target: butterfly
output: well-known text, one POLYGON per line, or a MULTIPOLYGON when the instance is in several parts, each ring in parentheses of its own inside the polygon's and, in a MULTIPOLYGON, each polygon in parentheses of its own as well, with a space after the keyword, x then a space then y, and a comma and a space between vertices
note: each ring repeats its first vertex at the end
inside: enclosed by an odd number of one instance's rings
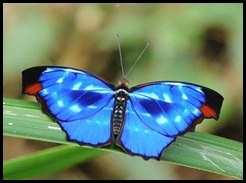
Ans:
POLYGON ((129 155, 140 156, 146 160, 152 158, 160 160, 163 150, 167 148, 171 143, 175 141, 176 137, 183 134, 187 131, 193 131, 196 125, 206 118, 213 118, 218 120, 223 100, 222 96, 214 90, 198 85, 184 82, 166 81, 160 81, 147 83, 138 85, 131 88, 128 87, 128 80, 124 78, 120 80, 118 86, 116 86, 99 77, 88 72, 72 68, 65 67, 43 66, 39 66, 26 69, 22 73, 23 85, 23 93, 35 96, 37 100, 41 103, 43 112, 48 114, 57 121, 61 128, 66 133, 68 141, 73 141, 81 145, 86 145, 94 147, 99 147, 114 144, 121 148, 129 155))

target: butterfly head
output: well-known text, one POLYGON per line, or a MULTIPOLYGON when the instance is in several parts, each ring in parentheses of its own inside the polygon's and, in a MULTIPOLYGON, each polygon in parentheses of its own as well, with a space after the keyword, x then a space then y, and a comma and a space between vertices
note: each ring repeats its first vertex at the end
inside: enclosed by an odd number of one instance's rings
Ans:
POLYGON ((129 80, 126 78, 124 77, 118 81, 118 87, 128 88, 129 84, 129 80))

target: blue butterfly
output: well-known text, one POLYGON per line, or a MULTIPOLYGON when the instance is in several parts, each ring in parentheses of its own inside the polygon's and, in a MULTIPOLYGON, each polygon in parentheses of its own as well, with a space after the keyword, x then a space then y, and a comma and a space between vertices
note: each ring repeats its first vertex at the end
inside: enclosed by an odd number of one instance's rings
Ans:
POLYGON ((40 67, 35 67, 24 70, 22 74, 23 78, 23 93, 36 96, 37 100, 42 104, 42 110, 55 119, 66 134, 69 141, 73 141, 83 145, 98 147, 115 144, 124 150, 127 154, 140 156, 146 160, 153 158, 160 160, 163 150, 169 146, 178 136, 189 130, 194 130, 196 125, 201 122, 205 118, 211 118, 218 119, 223 100, 223 97, 217 92, 205 87, 194 84, 182 82, 164 81, 151 82, 128 88, 128 80, 125 78, 121 79, 117 87, 106 81, 88 72, 71 68, 63 67, 42 66, 40 67))

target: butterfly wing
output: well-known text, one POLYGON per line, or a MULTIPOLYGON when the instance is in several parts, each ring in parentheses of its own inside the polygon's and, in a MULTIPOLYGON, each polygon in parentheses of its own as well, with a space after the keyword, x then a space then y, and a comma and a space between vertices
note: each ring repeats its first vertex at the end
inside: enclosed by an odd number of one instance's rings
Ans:
POLYGON ((42 110, 52 116, 66 133, 69 140, 78 142, 82 145, 84 144, 94 146, 108 145, 112 140, 112 136, 110 120, 113 109, 114 103, 113 99, 115 87, 108 83, 87 72, 75 69, 63 67, 34 67, 23 71, 23 93, 36 96, 37 100, 42 104, 42 110))
POLYGON ((118 145, 125 149, 128 153, 141 156, 145 159, 154 158, 160 160, 162 152, 169 144, 175 140, 177 136, 189 130, 194 130, 195 126, 205 118, 211 118, 218 119, 223 98, 220 94, 208 88, 188 83, 174 82, 155 82, 137 86, 130 89, 129 98, 127 105, 125 117, 125 123, 122 131, 118 138, 118 145))
POLYGON ((146 160, 150 159, 148 158, 153 158, 160 159, 160 153, 162 152, 163 148, 168 146, 175 138, 170 136, 171 137, 165 136, 157 131, 154 130, 145 124, 146 122, 141 118, 144 118, 144 113, 143 115, 141 111, 135 111, 139 109, 135 107, 135 103, 133 101, 129 100, 128 100, 126 109, 125 118, 125 122, 122 130, 117 139, 117 140, 116 144, 125 150, 128 154, 141 156, 146 160))

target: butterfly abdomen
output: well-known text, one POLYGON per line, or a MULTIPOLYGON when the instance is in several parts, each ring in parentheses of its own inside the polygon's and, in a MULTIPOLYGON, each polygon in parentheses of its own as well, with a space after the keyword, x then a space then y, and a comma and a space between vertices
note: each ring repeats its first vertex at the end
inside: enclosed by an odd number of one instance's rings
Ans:
POLYGON ((124 121, 126 105, 126 102, 128 98, 128 92, 127 90, 122 88, 118 88, 115 93, 115 102, 114 109, 112 115, 112 122, 113 132, 114 136, 118 136, 122 128, 123 123, 124 121))

